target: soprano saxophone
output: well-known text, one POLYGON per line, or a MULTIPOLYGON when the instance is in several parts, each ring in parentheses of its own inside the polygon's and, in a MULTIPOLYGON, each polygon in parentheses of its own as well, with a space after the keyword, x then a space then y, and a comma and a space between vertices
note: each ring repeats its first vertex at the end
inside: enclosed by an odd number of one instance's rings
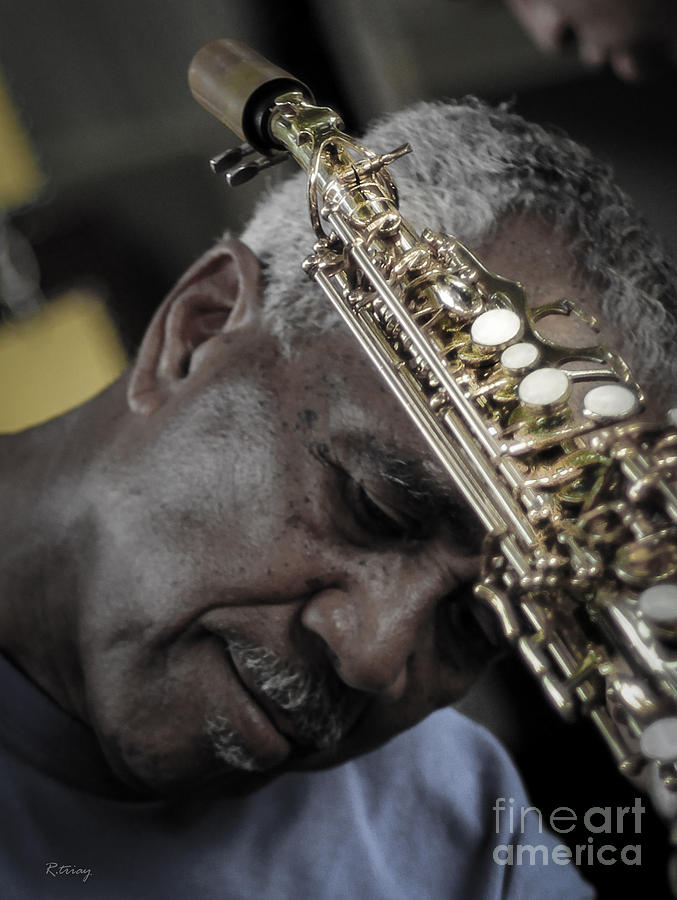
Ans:
POLYGON ((237 41, 219 40, 202 47, 192 62, 189 77, 194 97, 247 143, 212 160, 212 168, 234 186, 290 155, 308 175, 309 216, 318 240, 303 267, 322 288, 486 528, 483 569, 474 595, 494 611, 506 640, 512 644, 564 718, 586 713, 603 736, 622 772, 633 778, 650 765, 666 791, 677 791, 677 428, 640 422, 643 394, 620 355, 601 346, 567 349, 544 338, 538 322, 551 313, 580 313, 569 300, 531 309, 521 284, 490 273, 470 250, 454 237, 425 230, 419 236, 402 218, 388 165, 411 149, 407 144, 379 156, 343 132, 341 118, 332 108, 316 106, 308 88, 237 41), (574 381, 589 384, 577 416, 569 399, 574 381))

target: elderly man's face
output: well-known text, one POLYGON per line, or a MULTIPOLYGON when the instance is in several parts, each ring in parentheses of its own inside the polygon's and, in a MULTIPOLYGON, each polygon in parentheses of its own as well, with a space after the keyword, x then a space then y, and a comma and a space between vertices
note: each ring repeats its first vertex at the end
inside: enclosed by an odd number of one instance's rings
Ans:
POLYGON ((411 724, 464 692, 482 657, 470 633, 459 627, 477 568, 478 527, 402 411, 349 338, 341 333, 316 339, 291 360, 281 357, 273 341, 254 328, 239 330, 170 403, 143 425, 151 429, 146 452, 117 450, 115 488, 103 500, 104 516, 95 526, 98 559, 86 589, 90 598, 80 634, 89 715, 114 768, 122 775, 161 791, 225 771, 269 771, 281 766, 315 766, 358 753, 411 724))
MULTIPOLYGON (((91 520, 81 531, 85 557, 94 561, 79 589, 79 652, 85 689, 84 710, 115 770, 124 778, 162 792, 230 772, 238 789, 247 782, 242 773, 328 765, 375 746, 463 693, 486 660, 488 643, 476 620, 471 587, 478 573, 481 532, 476 520, 412 424, 349 335, 342 328, 306 343, 289 358, 282 354, 260 317, 246 318, 200 344, 188 366, 179 351, 178 377, 152 415, 136 416, 107 456, 101 479, 87 482, 94 495, 91 520)), ((536 304, 568 295, 586 301, 586 286, 576 279, 570 255, 540 222, 517 219, 506 223, 481 254, 490 268, 523 281, 536 304)), ((191 330, 180 316, 187 300, 209 317, 209 284, 188 278, 174 305, 180 314, 149 330, 150 343, 193 348, 200 328, 191 330)), ((564 317, 556 316, 559 338, 576 345, 582 338, 564 317)), ((166 361, 159 366, 161 386, 172 368, 166 361)), ((224 290, 243 281, 225 278, 224 290)))
POLYGON ((677 4, 672 0, 505 0, 541 47, 548 50, 568 49, 570 44, 574 43, 582 61, 590 66, 598 66, 608 62, 621 78, 633 80, 669 62, 675 62, 677 57, 677 4))

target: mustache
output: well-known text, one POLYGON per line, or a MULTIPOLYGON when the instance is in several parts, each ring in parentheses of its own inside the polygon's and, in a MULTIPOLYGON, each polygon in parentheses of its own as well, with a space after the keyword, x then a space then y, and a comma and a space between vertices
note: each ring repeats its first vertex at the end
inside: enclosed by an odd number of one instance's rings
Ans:
POLYGON ((249 642, 238 635, 232 635, 227 638, 229 650, 238 665, 244 669, 255 686, 268 700, 284 712, 293 729, 296 740, 301 744, 319 749, 334 748, 349 730, 353 722, 358 692, 346 686, 331 669, 317 671, 283 659, 269 649, 249 642))

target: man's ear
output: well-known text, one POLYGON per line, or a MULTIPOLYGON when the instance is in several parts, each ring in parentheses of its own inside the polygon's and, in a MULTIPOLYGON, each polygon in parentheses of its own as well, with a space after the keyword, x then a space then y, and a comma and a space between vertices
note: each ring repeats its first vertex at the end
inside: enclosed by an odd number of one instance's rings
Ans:
POLYGON ((209 250, 187 270, 156 312, 146 331, 128 382, 127 395, 128 403, 132 412, 148 415, 161 405, 176 386, 198 367, 203 356, 206 342, 224 332, 246 323, 255 317, 260 309, 262 291, 260 263, 251 250, 239 240, 228 240, 209 250))

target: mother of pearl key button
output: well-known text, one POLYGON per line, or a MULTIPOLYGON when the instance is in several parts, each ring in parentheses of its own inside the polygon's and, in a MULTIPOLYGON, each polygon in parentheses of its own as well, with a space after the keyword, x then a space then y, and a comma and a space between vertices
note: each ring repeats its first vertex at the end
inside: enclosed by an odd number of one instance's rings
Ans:
POLYGON ((522 328, 522 323, 519 316, 512 310, 504 308, 495 308, 486 311, 477 317, 472 324, 470 332, 473 343, 478 346, 484 348, 498 349, 508 344, 520 335, 522 328))
POLYGON ((657 625, 668 625, 677 623, 677 585, 666 583, 651 586, 643 591, 638 598, 640 610, 645 617, 657 625))
POLYGON ((503 351, 500 360, 502 366, 509 371, 519 373, 525 371, 538 361, 540 352, 537 346, 529 342, 519 342, 510 346, 503 351))
POLYGON ((524 403, 533 407, 549 407, 560 403, 567 399, 570 389, 570 379, 564 371, 548 367, 544 367, 531 372, 523 378, 518 387, 518 397, 524 403))
POLYGON ((626 386, 618 384, 602 384, 587 392, 584 399, 584 408, 587 414, 597 418, 623 418, 629 416, 639 408, 636 394, 626 386))
POLYGON ((671 762, 677 760, 677 717, 668 716, 657 720, 646 727, 640 738, 640 747, 645 757, 663 762, 671 762))

